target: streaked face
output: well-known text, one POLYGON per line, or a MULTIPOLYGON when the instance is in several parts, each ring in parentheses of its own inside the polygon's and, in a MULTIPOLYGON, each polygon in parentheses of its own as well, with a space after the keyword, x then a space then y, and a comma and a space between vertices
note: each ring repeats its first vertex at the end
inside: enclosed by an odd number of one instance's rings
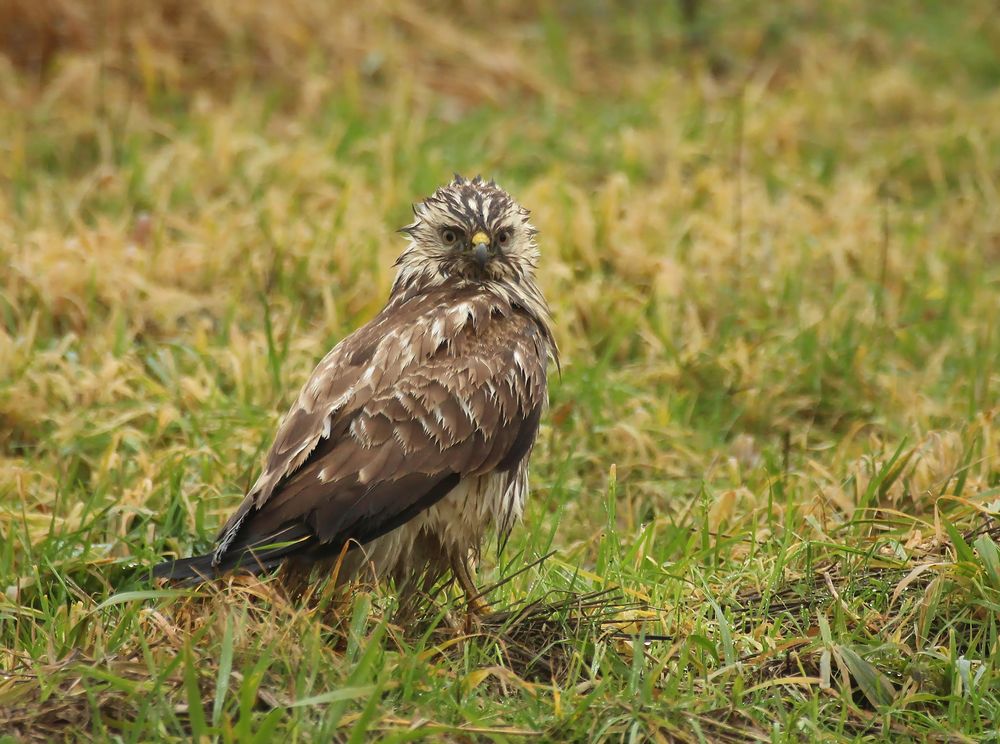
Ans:
POLYGON ((457 176, 454 181, 414 207, 416 222, 403 229, 414 240, 406 260, 416 259, 431 262, 440 274, 474 280, 513 280, 533 273, 539 255, 534 242, 535 230, 528 220, 528 213, 497 185, 478 178, 469 181, 457 176))

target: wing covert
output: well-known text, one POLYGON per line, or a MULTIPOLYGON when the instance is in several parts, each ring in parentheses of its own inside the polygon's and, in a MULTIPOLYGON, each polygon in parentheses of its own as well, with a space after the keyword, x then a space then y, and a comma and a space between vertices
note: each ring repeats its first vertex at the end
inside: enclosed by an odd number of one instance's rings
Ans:
POLYGON ((416 307, 395 308, 396 325, 380 321, 385 312, 339 345, 322 361, 281 426, 260 479, 222 531, 215 561, 227 552, 254 546, 295 524, 305 524, 314 537, 315 551, 339 551, 348 540, 365 542, 390 531, 446 495, 463 478, 496 471, 513 472, 532 448, 546 398, 546 369, 551 343, 533 318, 503 300, 482 293, 465 297, 420 297, 416 307))

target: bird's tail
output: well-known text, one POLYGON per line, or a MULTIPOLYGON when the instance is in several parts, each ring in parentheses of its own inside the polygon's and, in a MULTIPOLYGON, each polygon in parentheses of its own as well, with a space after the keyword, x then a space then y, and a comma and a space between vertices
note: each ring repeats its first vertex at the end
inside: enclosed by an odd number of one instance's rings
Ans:
POLYGON ((187 558, 163 562, 153 567, 152 574, 154 579, 164 579, 176 582, 206 581, 216 577, 221 573, 212 563, 214 556, 214 552, 187 558))
POLYGON ((293 529, 287 528, 274 535, 252 541, 246 540, 230 546, 217 562, 215 552, 161 563, 152 569, 153 579, 165 579, 172 582, 197 583, 212 580, 232 571, 242 571, 257 575, 272 572, 290 555, 301 551, 313 542, 314 538, 303 529, 297 527, 293 529))

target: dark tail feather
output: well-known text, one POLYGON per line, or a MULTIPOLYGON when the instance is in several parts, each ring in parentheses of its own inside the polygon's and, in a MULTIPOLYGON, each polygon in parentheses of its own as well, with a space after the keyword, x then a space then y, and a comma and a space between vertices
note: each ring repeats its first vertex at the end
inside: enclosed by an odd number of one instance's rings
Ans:
POLYGON ((301 551, 315 543, 315 538, 302 526, 297 525, 262 539, 258 539, 249 544, 245 542, 232 545, 222 557, 218 564, 212 565, 216 554, 212 553, 161 563, 153 568, 153 578, 186 583, 198 583, 215 579, 227 573, 238 570, 257 575, 272 572, 290 555, 301 551))
POLYGON ((164 562, 153 567, 153 579, 166 579, 170 581, 198 582, 210 580, 219 576, 221 572, 218 567, 212 565, 214 554, 210 553, 203 555, 164 562))

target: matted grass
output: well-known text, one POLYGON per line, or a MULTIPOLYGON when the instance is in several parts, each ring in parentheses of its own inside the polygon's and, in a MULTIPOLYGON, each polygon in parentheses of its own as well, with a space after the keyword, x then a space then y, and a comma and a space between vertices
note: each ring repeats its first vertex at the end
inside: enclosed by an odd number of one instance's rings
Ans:
POLYGON ((993 3, 722 3, 565 3, 357 3, 341 9, 319 0, 258 4, 219 0, 135 3, 13 0, 0 18, 0 368, 0 741, 65 739, 270 741, 551 740, 709 741, 996 740, 1000 708, 1000 92, 1000 32, 993 3), (449 597, 426 604, 419 623, 394 623, 392 590, 371 587, 342 598, 326 587, 291 602, 270 582, 241 579, 186 591, 152 588, 147 568, 164 555, 205 549, 257 470, 278 418, 321 354, 384 302, 410 204, 457 172, 494 176, 531 210, 542 235, 541 283, 553 306, 564 362, 534 455, 529 513, 502 557, 489 550, 481 576, 498 611, 466 638, 442 620, 449 597))

